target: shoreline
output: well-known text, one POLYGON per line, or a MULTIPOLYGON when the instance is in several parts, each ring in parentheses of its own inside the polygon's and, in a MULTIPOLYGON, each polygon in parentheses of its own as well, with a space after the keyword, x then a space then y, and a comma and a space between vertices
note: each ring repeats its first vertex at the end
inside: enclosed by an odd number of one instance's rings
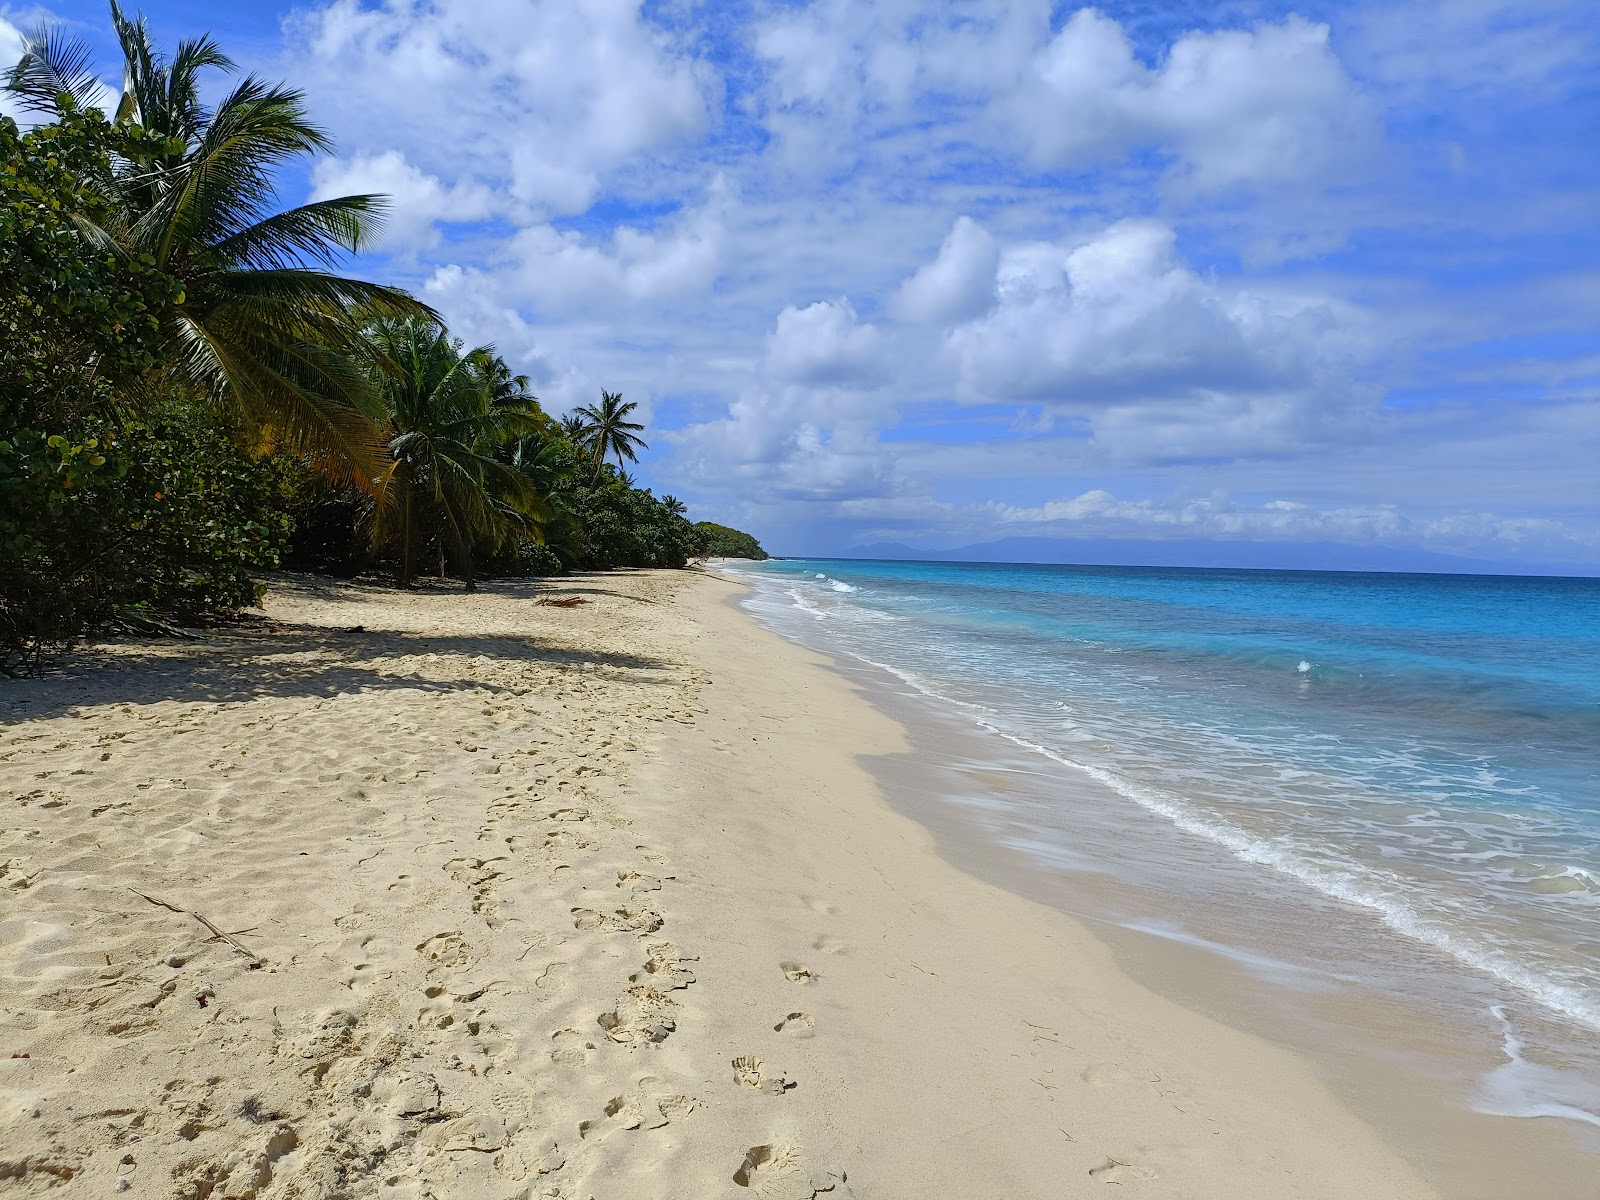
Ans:
MULTIPOLYGON (((1019 776, 1030 784, 1072 788, 1074 781, 1011 759, 983 732, 966 728, 887 675, 853 663, 835 662, 832 667, 913 734, 913 754, 882 756, 870 766, 890 805, 932 832, 941 856, 962 871, 1067 915, 1110 952, 1119 969, 1141 986, 1231 1028, 1290 1050, 1310 1063, 1346 1107, 1366 1119, 1445 1196, 1497 1200, 1538 1179, 1544 1195, 1589 1200, 1600 1141, 1574 1116, 1490 1113, 1470 1106, 1466 1099, 1506 1062, 1481 1027, 1421 1006, 1418 997, 1387 994, 1369 983, 1323 976, 1318 968, 1205 936, 1225 937, 1160 889, 1124 879, 1097 861, 1064 847, 1025 841, 1032 830, 995 807, 995 797, 1017 792, 1019 776)), ((1310 897, 1302 897, 1305 920, 1317 915, 1310 897)), ((1459 969, 1442 959, 1438 969, 1459 969)))
POLYGON ((1294 1054, 1167 1000, 1130 978, 1082 922, 965 873, 940 857, 935 834, 891 807, 863 762, 905 750, 905 731, 822 658, 764 629, 732 602, 743 585, 712 574, 632 572, 454 592, 395 593, 298 577, 277 582, 265 623, 196 644, 124 644, 77 656, 61 675, 0 692, 11 735, 0 761, 14 809, 1 854, 0 977, 7 994, 0 1092, 5 1171, 27 1193, 68 1182, 150 1196, 380 1195, 385 1197, 1056 1196, 1117 1184, 1151 1195, 1222 1197, 1420 1197, 1438 1194, 1294 1054), (583 595, 579 609, 537 608, 540 593, 583 595), (209 939, 199 913, 247 947, 209 939))
MULTIPOLYGON (((934 831, 893 806, 865 765, 906 753, 905 729, 830 660, 765 628, 736 604, 747 585, 733 580, 723 601, 728 637, 752 630, 708 694, 727 689, 722 711, 809 722, 810 740, 789 753, 781 773, 806 794, 827 794, 817 779, 855 776, 851 795, 810 806, 824 833, 790 848, 807 880, 823 880, 840 844, 872 870, 843 870, 837 891, 863 893, 876 912, 866 922, 902 961, 889 981, 853 979, 859 995, 875 989, 890 1011, 916 1012, 918 1027, 859 1025, 852 1040, 889 1045, 894 1076, 871 1093, 839 1096, 862 1126, 891 1119, 863 1142, 866 1159, 893 1160, 904 1152, 890 1145, 910 1126, 942 1125, 958 1136, 985 1135, 954 1147, 943 1132, 914 1147, 901 1182, 915 1185, 862 1194, 1056 1196, 1064 1182, 1116 1183, 1156 1194, 1195 1196, 1431 1196, 1437 1194, 1381 1138, 1334 1098, 1295 1055, 1164 999, 1127 977, 1083 922, 971 874, 941 856, 934 831), (751 680, 774 679, 774 659, 804 679, 805 704, 783 682, 753 687, 751 680), (825 726, 815 716, 820 700, 832 715, 825 726), (967 1091, 951 1092, 953 1067, 967 1091)), ((753 727, 756 717, 726 718, 753 727)))
MULTIPOLYGON (((1338 971, 1320 957, 1251 947, 1242 911, 1191 911, 1170 883, 1144 869, 1143 855, 1160 855, 1171 838, 1193 837, 1132 807, 1125 798, 938 702, 918 684, 876 664, 805 641, 839 676, 911 734, 912 752, 868 761, 888 802, 934 834, 941 857, 968 873, 1069 915, 1112 953, 1120 969, 1163 997, 1305 1057, 1351 1111, 1366 1114, 1387 1140, 1448 1196, 1495 1198, 1516 1194, 1535 1178, 1546 1195, 1588 1200, 1600 1149, 1588 1113, 1535 1098, 1526 1089, 1565 1091, 1583 1085, 1580 1062, 1546 1066, 1537 1059, 1507 1059, 1502 1040, 1517 1036, 1496 1009, 1493 1029, 1478 1009, 1434 1010, 1418 990, 1391 991, 1338 971), (1132 854, 1142 868, 1133 873, 1070 847, 1073 824, 1101 806, 1141 826, 1132 854), (1043 841, 1029 807, 1056 807, 1071 800, 1051 821, 1058 840, 1043 841), (1515 1109, 1498 1113, 1468 1104, 1473 1093, 1515 1109)), ((1324 920, 1359 924, 1395 958, 1449 977, 1464 969, 1427 946, 1405 943, 1368 913, 1340 911, 1323 897, 1283 879, 1265 891, 1294 917, 1273 913, 1274 928, 1316 929, 1324 920)), ((1215 873, 1240 873, 1241 864, 1210 843, 1196 838, 1183 861, 1209 853, 1215 873)), ((1108 846, 1100 817, 1090 845, 1108 846)), ((1524 1011, 1522 1023, 1545 1020, 1538 1011, 1524 1011)))

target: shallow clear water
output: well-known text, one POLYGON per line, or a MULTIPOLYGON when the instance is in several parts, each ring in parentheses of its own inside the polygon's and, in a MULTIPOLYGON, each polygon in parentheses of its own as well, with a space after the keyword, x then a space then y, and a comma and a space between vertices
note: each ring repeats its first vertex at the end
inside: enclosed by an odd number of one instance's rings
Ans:
MULTIPOLYGON (((1039 755, 1096 778, 1129 804, 1222 848, 1239 862, 1381 918, 1394 932, 1432 947, 1590 1035, 1600 1031, 1600 580, 1414 575, 787 560, 739 568, 756 589, 749 606, 783 633, 887 669, 928 696, 1039 755)), ((1036 833, 1041 854, 1071 833, 1045 824, 1036 833)))

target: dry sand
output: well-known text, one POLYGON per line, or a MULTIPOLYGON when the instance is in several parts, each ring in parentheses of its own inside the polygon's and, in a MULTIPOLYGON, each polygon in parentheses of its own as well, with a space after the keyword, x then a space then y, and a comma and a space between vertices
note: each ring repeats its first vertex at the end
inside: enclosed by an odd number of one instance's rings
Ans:
POLYGON ((1434 1193, 1294 1055, 1179 1008, 1132 983, 1072 919, 964 875, 937 857, 931 835, 884 804, 858 757, 896 751, 902 733, 811 655, 761 630, 727 603, 739 586, 709 574, 642 573, 460 592, 400 593, 287 578, 269 596, 266 622, 199 643, 126 644, 76 656, 61 674, 0 689, 0 1073, 0 1193, 152 1197, 714 1198, 835 1196, 1021 1198, 1125 1194, 1222 1200, 1421 1197, 1434 1193), (550 592, 591 601, 565 610, 531 602, 550 592))

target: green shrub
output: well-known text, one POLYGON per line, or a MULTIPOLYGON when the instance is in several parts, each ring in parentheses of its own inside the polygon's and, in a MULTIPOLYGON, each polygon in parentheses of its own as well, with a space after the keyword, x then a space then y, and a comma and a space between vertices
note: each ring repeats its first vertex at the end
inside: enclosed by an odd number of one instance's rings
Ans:
POLYGON ((701 539, 701 555, 707 557, 725 557, 764 560, 769 557, 752 535, 726 526, 703 520, 694 526, 701 539))
POLYGON ((121 629, 154 629, 209 620, 259 601, 254 573, 277 566, 290 529, 285 466, 275 460, 255 460, 237 446, 216 418, 202 409, 170 404, 138 423, 52 434, 29 428, 0 441, 0 671, 35 671, 48 654, 70 646, 87 633, 121 629))

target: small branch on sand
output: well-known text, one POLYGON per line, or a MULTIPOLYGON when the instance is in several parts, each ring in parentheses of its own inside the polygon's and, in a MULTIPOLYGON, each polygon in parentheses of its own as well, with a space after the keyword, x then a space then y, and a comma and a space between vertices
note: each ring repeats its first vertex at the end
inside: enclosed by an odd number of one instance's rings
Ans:
POLYGON ((250 959, 249 969, 259 969, 263 964, 263 960, 238 941, 230 934, 221 929, 205 916, 191 909, 186 909, 129 887, 130 891, 152 904, 169 910, 173 912, 192 916, 208 929, 214 936, 211 940, 223 940, 250 959))
POLYGON ((541 597, 535 602, 541 606, 549 606, 565 608, 570 608, 589 603, 587 598, 579 596, 569 596, 565 597, 541 597))

